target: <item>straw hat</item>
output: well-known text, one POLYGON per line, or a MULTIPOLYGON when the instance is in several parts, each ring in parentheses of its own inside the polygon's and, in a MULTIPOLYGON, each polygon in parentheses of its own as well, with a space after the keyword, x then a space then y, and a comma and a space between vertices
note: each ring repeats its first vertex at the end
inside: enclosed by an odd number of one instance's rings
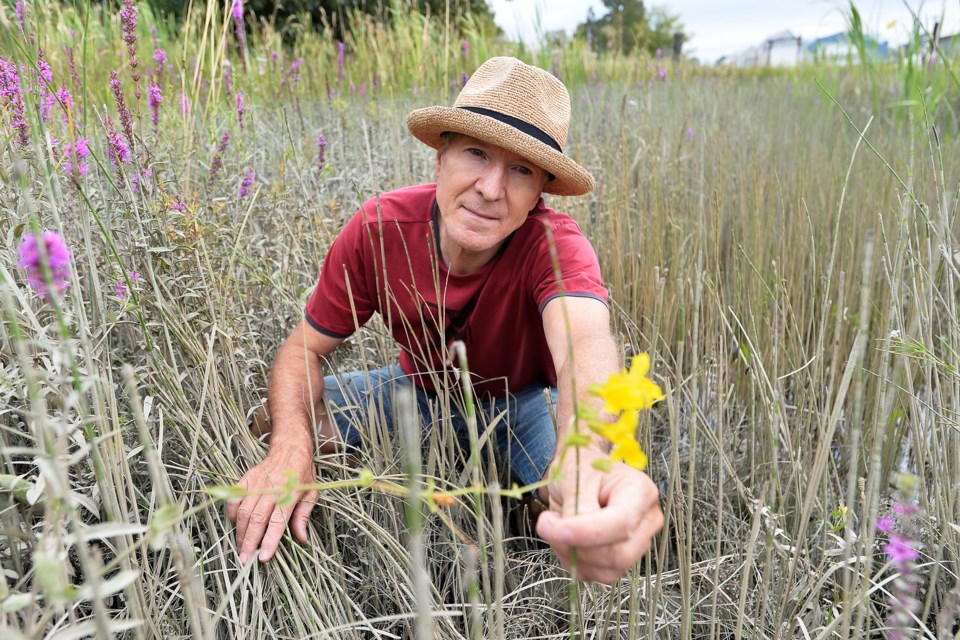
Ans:
POLYGON ((407 125, 412 134, 427 145, 437 149, 443 147, 442 132, 457 132, 495 144, 526 158, 555 177, 544 185, 544 192, 559 195, 581 195, 591 191, 596 183, 590 173, 561 152, 567 136, 571 110, 569 95, 563 83, 548 72, 511 57, 495 57, 488 60, 476 70, 458 96, 453 107, 434 106, 413 111, 407 116, 407 125))

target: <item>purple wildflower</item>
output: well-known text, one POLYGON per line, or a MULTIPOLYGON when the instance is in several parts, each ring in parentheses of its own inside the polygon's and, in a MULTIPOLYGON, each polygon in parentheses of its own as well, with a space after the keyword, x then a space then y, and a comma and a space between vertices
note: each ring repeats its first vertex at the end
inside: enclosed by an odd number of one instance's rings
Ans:
POLYGON ((244 132, 244 115, 246 110, 244 97, 242 92, 238 91, 236 94, 236 113, 239 126, 241 132, 244 132))
POLYGON ((301 56, 293 61, 290 68, 290 72, 292 75, 291 81, 293 85, 297 85, 300 80, 300 74, 299 70, 304 60, 301 56))
POLYGON ((234 0, 232 8, 232 15, 234 22, 236 38, 241 47, 245 44, 244 10, 243 5, 243 0, 234 0))
POLYGON ((467 60, 469 51, 469 44, 468 40, 464 39, 461 44, 462 55, 462 59, 464 62, 467 60))
POLYGON ((121 84, 119 80, 117 71, 110 71, 110 86, 114 96, 122 128, 126 137, 128 144, 132 147, 134 139, 133 130, 133 117, 126 103, 121 84))
POLYGON ((466 72, 462 72, 460 80, 460 84, 461 88, 466 86, 470 76, 466 72))
POLYGON ((155 126, 157 125, 159 120, 159 109, 163 99, 161 91, 158 85, 154 83, 148 87, 148 101, 151 111, 151 119, 155 126))
POLYGON ((41 79, 47 84, 51 84, 53 81, 53 74, 51 66, 45 59, 43 49, 38 47, 37 62, 38 72, 41 79))
POLYGON ((250 171, 242 181, 239 191, 239 197, 244 198, 251 193, 251 188, 253 185, 255 177, 255 172, 250 171))
POLYGON ((89 170, 89 166, 81 161, 89 156, 89 141, 82 137, 77 137, 75 141, 72 145, 69 141, 63 143, 62 147, 66 160, 64 166, 66 173, 76 178, 77 176, 86 174, 89 170))
POLYGON ((348 88, 350 93, 353 94, 356 92, 356 88, 354 83, 351 81, 348 88))
POLYGON ((71 253, 62 236, 55 231, 47 230, 42 233, 43 251, 39 246, 36 236, 30 233, 26 234, 19 248, 20 259, 17 266, 27 271, 27 280, 30 287, 41 297, 47 297, 50 291, 48 284, 45 266, 49 269, 49 280, 57 294, 61 294, 69 285, 71 253))
POLYGON ((222 156, 229 145, 230 140, 230 136, 229 132, 225 132, 222 136, 217 146, 209 171, 209 178, 212 179, 223 165, 222 156))
POLYGON ((64 110, 63 121, 65 124, 69 124, 70 116, 73 112, 74 108, 74 101, 71 93, 66 86, 63 86, 56 92, 56 96, 64 110))
POLYGON ((877 530, 883 533, 889 533, 893 528, 893 521, 891 517, 886 515, 877 520, 876 526, 877 530))
POLYGON ((688 139, 692 139, 694 136, 694 130, 692 127, 688 127, 686 134, 688 139))
POLYGON ((367 86, 366 82, 362 82, 360 86, 358 92, 358 94, 361 99, 365 96, 367 88, 367 86))
POLYGON ((171 210, 181 212, 186 209, 185 205, 178 197, 176 202, 171 205, 170 208, 171 210))
POLYGON ((271 54, 272 62, 277 65, 279 57, 279 52, 275 51, 272 51, 271 54))
POLYGON ((15 10, 18 24, 19 24, 22 33, 25 33, 25 26, 24 3, 18 0, 15 4, 15 10))
POLYGON ((29 144, 29 125, 26 118, 21 81, 16 65, 13 61, 8 62, 0 57, 0 105, 11 114, 11 126, 20 133, 18 144, 25 149, 29 144))
POLYGON ((183 93, 179 93, 179 106, 181 115, 186 116, 190 113, 190 102, 188 97, 183 93))
POLYGON ((662 80, 666 80, 667 76, 667 71, 665 68, 661 67, 662 68, 658 68, 657 73, 658 77, 662 80))
POLYGON ((318 165, 317 163, 318 170, 322 171, 326 165, 325 150, 327 146, 327 141, 323 135, 319 135, 316 142, 317 147, 318 151, 318 165))
POLYGON ((898 567, 903 567, 910 563, 919 559, 920 555, 918 551, 912 547, 911 541, 891 533, 888 544, 884 546, 884 550, 891 562, 898 567))
POLYGON ((915 492, 916 479, 910 476, 900 476, 898 483, 903 499, 893 505, 896 521, 889 516, 882 517, 877 523, 878 530, 887 534, 889 540, 883 549, 897 574, 891 582, 889 592, 889 608, 890 614, 887 620, 887 639, 909 638, 914 636, 914 619, 922 604, 917 598, 918 589, 920 585, 920 577, 917 573, 915 563, 920 557, 916 535, 915 517, 921 513, 921 507, 912 499, 915 492))
POLYGON ((655 58, 659 60, 660 58, 661 60, 663 52, 661 48, 657 48, 655 51, 655 58))
POLYGON ((163 48, 156 48, 152 58, 160 65, 164 65, 168 59, 166 52, 163 48))
POLYGON ((139 64, 136 47, 137 37, 136 33, 138 12, 138 8, 134 6, 133 0, 121 0, 124 6, 120 11, 123 40, 126 45, 132 71, 132 78, 135 83, 139 81, 141 77, 137 70, 139 64))
POLYGON ((338 83, 342 80, 343 76, 343 70, 345 51, 345 45, 342 41, 338 41, 337 45, 338 49, 337 66, 338 64, 338 74, 337 79, 338 83))
POLYGON ((223 72, 224 86, 225 90, 228 94, 232 92, 232 74, 231 70, 229 66, 225 66, 223 72))
POLYGON ((119 301, 124 301, 128 292, 128 290, 123 280, 121 280, 116 283, 114 294, 119 301))
POLYGON ((120 163, 129 163, 132 158, 130 149, 122 136, 115 128, 110 118, 107 116, 106 121, 108 144, 108 154, 115 168, 119 168, 120 163))

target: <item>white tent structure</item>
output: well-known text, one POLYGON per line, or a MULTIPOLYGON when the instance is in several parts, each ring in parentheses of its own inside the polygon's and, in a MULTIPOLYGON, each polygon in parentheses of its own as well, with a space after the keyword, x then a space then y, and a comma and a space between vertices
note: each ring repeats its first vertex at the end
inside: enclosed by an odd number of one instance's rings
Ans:
POLYGON ((789 67, 794 66, 807 59, 809 54, 803 46, 801 37, 795 35, 789 30, 785 30, 772 35, 759 44, 721 58, 718 64, 730 65, 740 67, 766 66, 789 67))

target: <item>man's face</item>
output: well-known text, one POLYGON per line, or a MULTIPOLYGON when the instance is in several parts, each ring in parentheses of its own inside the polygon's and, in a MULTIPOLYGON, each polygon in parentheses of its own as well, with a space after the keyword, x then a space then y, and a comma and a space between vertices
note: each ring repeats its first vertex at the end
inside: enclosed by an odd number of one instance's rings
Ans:
POLYGON ((440 214, 440 243, 445 263, 456 273, 466 273, 480 268, 493 257, 505 239, 522 224, 539 199, 547 177, 546 172, 521 156, 492 144, 462 134, 453 134, 447 145, 437 151, 437 198, 440 214))

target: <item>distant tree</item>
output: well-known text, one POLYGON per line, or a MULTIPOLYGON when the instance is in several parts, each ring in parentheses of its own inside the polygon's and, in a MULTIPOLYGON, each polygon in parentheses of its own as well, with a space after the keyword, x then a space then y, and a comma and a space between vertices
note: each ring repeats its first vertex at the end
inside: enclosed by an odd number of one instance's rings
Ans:
POLYGON ((591 7, 588 11, 586 21, 577 27, 576 35, 585 39, 593 50, 598 52, 615 51, 628 54, 634 51, 644 50, 652 53, 658 48, 668 51, 673 47, 673 34, 683 28, 678 16, 670 14, 665 7, 653 7, 647 11, 642 0, 602 0, 609 13, 597 18, 591 7))

